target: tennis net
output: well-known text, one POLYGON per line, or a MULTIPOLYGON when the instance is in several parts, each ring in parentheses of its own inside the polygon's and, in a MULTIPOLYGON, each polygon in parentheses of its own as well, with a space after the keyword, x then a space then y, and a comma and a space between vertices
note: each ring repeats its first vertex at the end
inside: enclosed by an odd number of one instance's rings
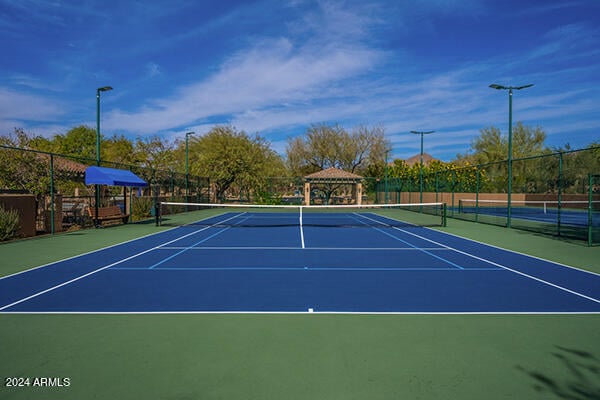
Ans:
MULTIPOLYGON (((570 212, 578 212, 583 215, 587 213, 589 202, 585 200, 558 201, 558 200, 516 200, 511 201, 511 213, 516 216, 523 215, 551 216, 556 215, 561 211, 570 212)), ((481 213, 495 215, 506 215, 508 208, 508 204, 507 200, 468 199, 461 199, 459 202, 459 213, 481 213)), ((600 202, 598 202, 597 206, 600 206, 600 202)))
MULTIPOLYGON (((512 226, 519 229, 548 232, 554 232, 560 236, 583 237, 588 234, 587 227, 593 224, 588 215, 593 215, 600 210, 600 201, 564 200, 518 200, 511 203, 512 226)), ((504 200, 489 200, 483 199, 475 200, 462 198, 459 202, 458 214, 453 214, 459 218, 470 219, 480 222, 488 222, 495 219, 506 219, 508 214, 508 202, 504 200)))
POLYGON ((165 226, 177 226, 181 225, 200 226, 255 227, 302 226, 333 227, 364 227, 373 226, 382 228, 391 227, 446 226, 446 204, 440 203, 353 205, 313 205, 309 206, 293 205, 260 205, 162 202, 159 207, 158 224, 165 226))

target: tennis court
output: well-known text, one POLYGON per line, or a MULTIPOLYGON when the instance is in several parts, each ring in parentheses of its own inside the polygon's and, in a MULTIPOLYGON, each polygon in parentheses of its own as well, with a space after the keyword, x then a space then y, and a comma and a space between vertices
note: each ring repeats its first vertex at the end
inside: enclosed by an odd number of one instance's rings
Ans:
POLYGON ((417 223, 400 220, 401 216, 369 210, 358 212, 341 209, 310 212, 290 212, 286 209, 271 212, 253 209, 240 210, 223 208, 209 215, 200 213, 198 220, 137 239, 0 278, 0 312, 5 313, 144 313, 163 312, 368 313, 600 313, 600 275, 452 235, 417 223))
MULTIPOLYGON (((600 221, 598 218, 600 207, 600 202, 596 201, 552 201, 519 201, 513 202, 511 208, 512 218, 534 221, 543 223, 554 224, 559 223, 563 225, 586 228, 589 226, 596 228, 600 227, 600 221)), ((459 200, 458 213, 481 214, 500 217, 506 217, 508 212, 508 204, 506 200, 459 200)))

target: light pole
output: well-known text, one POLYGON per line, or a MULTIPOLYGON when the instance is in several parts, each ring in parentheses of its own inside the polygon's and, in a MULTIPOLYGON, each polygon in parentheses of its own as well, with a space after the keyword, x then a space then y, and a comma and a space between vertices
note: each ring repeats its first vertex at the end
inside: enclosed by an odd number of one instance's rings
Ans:
MULTIPOLYGON (((102 92, 109 91, 113 89, 111 86, 105 86, 103 87, 97 88, 96 94, 97 106, 97 118, 96 141, 96 162, 97 166, 100 166, 101 159, 100 152, 100 144, 101 140, 100 127, 100 93, 102 92)), ((94 223, 97 228, 98 224, 98 210, 100 199, 100 194, 99 190, 101 186, 97 184, 95 187, 95 219, 94 223)))
POLYGON ((188 191, 189 185, 189 164, 188 160, 189 160, 188 156, 189 152, 188 147, 189 149, 189 136, 195 134, 195 132, 188 132, 186 133, 185 134, 185 141, 186 145, 185 150, 185 185, 186 203, 189 202, 189 195, 188 191))
POLYGON ((410 132, 414 134, 418 134, 421 136, 420 151, 420 175, 420 203, 423 203, 423 136, 427 134, 431 134, 435 132, 436 131, 412 131, 410 132))
POLYGON ((493 89, 502 90, 509 90, 509 124, 508 151, 508 172, 507 205, 507 227, 511 229, 511 205, 512 183, 512 102, 513 90, 520 90, 534 86, 533 84, 529 84, 521 86, 505 86, 496 84, 492 84, 488 86, 493 89))

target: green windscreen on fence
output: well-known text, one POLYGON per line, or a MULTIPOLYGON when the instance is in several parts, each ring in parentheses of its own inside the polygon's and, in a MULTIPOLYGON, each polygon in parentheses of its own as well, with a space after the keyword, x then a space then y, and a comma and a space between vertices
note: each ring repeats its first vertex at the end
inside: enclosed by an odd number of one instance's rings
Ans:
POLYGON ((377 182, 377 202, 383 202, 385 186, 390 190, 386 197, 404 203, 437 201, 448 203, 448 217, 507 227, 514 228, 569 239, 581 240, 593 245, 600 244, 600 210, 600 184, 598 176, 600 169, 600 147, 591 147, 586 149, 551 153, 533 157, 514 159, 512 163, 512 189, 509 197, 508 172, 509 166, 507 161, 503 161, 485 164, 460 166, 446 163, 433 164, 424 168, 422 186, 420 180, 419 168, 412 168, 402 182, 396 182, 396 177, 390 177, 387 184, 377 182))

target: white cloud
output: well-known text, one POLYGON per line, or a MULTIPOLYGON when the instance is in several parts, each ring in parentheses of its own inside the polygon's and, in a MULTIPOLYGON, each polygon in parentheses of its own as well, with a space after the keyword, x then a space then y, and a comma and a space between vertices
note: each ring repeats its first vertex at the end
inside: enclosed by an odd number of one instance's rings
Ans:
MULTIPOLYGON (((339 84, 349 78, 354 78, 370 70, 381 58, 381 52, 369 48, 359 41, 349 41, 340 36, 335 36, 336 41, 331 41, 332 35, 321 36, 321 32, 317 31, 307 41, 284 37, 267 38, 230 56, 212 76, 179 88, 175 94, 153 102, 134 112, 116 110, 105 114, 105 126, 109 129, 124 129, 134 132, 157 132, 177 126, 195 124, 206 118, 222 115, 231 115, 235 116, 254 111, 261 112, 264 108, 277 107, 283 104, 310 102, 327 95, 339 84)), ((339 25, 341 18, 337 17, 337 9, 327 9, 328 15, 333 20, 332 25, 339 25)))
POLYGON ((58 116, 63 114, 63 109, 62 104, 54 100, 48 99, 47 97, 22 93, 14 90, 0 87, 0 116, 10 116, 10 119, 15 120, 23 119, 24 120, 38 121, 53 120, 58 116))
MULTIPOLYGON (((505 130, 507 123, 508 93, 489 90, 489 83, 513 84, 536 83, 534 88, 514 94, 514 120, 541 126, 557 137, 568 137, 569 127, 588 130, 599 126, 594 116, 598 102, 592 86, 598 76, 597 29, 586 22, 562 25, 519 46, 510 54, 497 54, 487 59, 475 59, 477 53, 466 55, 472 64, 449 63, 433 54, 426 68, 418 63, 420 37, 415 36, 415 24, 426 30, 446 29, 448 17, 459 14, 473 17, 487 12, 488 2, 476 0, 433 0, 425 2, 392 2, 332 1, 306 2, 293 0, 283 7, 282 22, 267 29, 254 29, 247 15, 275 14, 267 3, 238 6, 216 16, 210 22, 161 36, 154 41, 134 42, 128 50, 135 53, 134 61, 118 70, 125 75, 137 70, 139 76, 120 85, 123 89, 103 99, 102 132, 123 132, 129 135, 159 134, 167 138, 179 138, 190 129, 202 135, 217 124, 230 124, 249 133, 258 132, 272 142, 277 151, 284 151, 287 136, 301 133, 309 124, 324 122, 339 123, 348 129, 358 125, 383 124, 397 154, 415 154, 419 145, 409 130, 436 130, 436 136, 427 142, 431 153, 438 151, 450 157, 466 150, 481 128, 493 125, 505 130), (190 78, 191 61, 183 74, 188 83, 179 84, 178 69, 165 58, 174 44, 195 43, 216 30, 228 33, 216 55, 208 52, 195 77, 190 78), (129 104, 122 100, 139 91, 139 95, 129 104), (158 78, 153 85, 145 85, 145 79, 158 78), (138 105, 142 95, 152 99, 138 105)), ((6 115, 9 120, 0 121, 0 127, 24 122, 25 128, 54 129, 65 119, 62 105, 47 97, 19 92, 22 88, 72 98, 73 91, 93 93, 94 85, 83 88, 61 84, 61 91, 42 83, 58 81, 13 73, 6 75, 16 89, 0 89, 0 117, 6 115)), ((81 113, 63 123, 94 118, 95 113, 93 95, 70 106, 81 113)), ((98 85, 118 82, 109 78, 118 72, 107 69, 86 70, 82 67, 72 75, 99 74, 98 85)), ((160 11, 155 8, 150 12, 154 21, 160 11)), ((69 62, 69 68, 79 68, 79 63, 69 62)), ((139 18, 137 22, 142 28, 147 19, 139 18)), ((461 54, 461 49, 446 49, 461 54)))

